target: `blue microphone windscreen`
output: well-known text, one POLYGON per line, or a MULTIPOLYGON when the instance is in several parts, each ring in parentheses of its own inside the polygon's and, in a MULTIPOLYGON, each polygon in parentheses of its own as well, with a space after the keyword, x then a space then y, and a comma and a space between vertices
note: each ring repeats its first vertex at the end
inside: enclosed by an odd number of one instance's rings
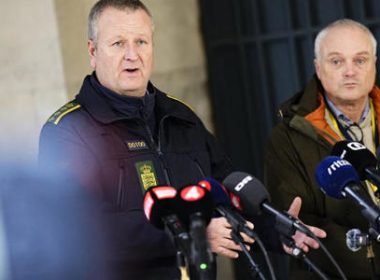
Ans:
POLYGON ((208 177, 206 177, 201 181, 197 184, 199 185, 206 188, 210 191, 215 206, 221 205, 226 206, 230 206, 231 202, 227 191, 218 181, 212 178, 208 177), (206 185, 209 184, 209 186, 206 185))
POLYGON ((316 169, 315 175, 317 181, 320 186, 322 191, 329 196, 334 198, 339 199, 343 198, 344 187, 353 182, 359 182, 359 178, 357 173, 352 165, 348 161, 344 160, 337 156, 328 156, 320 163, 316 169))

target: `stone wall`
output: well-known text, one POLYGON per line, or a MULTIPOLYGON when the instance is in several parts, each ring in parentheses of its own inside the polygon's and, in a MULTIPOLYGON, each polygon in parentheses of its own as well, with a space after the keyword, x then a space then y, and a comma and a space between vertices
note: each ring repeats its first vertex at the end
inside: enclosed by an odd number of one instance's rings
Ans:
POLYGON ((57 29, 57 23, 52 0, 36 0, 32 1, 24 0, 13 1, 9 0, 1 0, 0 5, 0 16, 1 20, 0 31, 0 44, 1 48, 0 57, 0 98, 1 102, 0 119, 1 136, 0 141, 0 152, 2 161, 8 155, 12 160, 23 159, 30 159, 35 155, 37 147, 39 130, 46 117, 66 100, 66 93, 60 49, 59 45, 60 41, 57 29))

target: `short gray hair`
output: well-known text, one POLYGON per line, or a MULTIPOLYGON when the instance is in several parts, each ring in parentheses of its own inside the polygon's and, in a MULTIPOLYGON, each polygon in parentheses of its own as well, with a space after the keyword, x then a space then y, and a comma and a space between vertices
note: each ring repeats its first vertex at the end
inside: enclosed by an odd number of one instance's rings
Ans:
POLYGON ((153 19, 151 14, 147 7, 139 0, 98 0, 92 8, 89 14, 88 19, 88 39, 96 42, 97 38, 97 23, 100 16, 103 11, 107 8, 114 8, 120 10, 128 10, 132 11, 141 10, 145 11, 147 15, 151 18, 152 24, 152 30, 154 30, 153 19))
POLYGON ((377 42, 372 32, 364 25, 358 22, 351 19, 345 19, 347 18, 343 19, 340 19, 333 22, 328 25, 319 32, 316 37, 314 43, 314 53, 315 59, 319 59, 320 55, 320 46, 322 41, 331 29, 335 28, 336 27, 354 27, 358 28, 368 34, 372 44, 374 53, 372 54, 376 56, 377 48, 377 42))

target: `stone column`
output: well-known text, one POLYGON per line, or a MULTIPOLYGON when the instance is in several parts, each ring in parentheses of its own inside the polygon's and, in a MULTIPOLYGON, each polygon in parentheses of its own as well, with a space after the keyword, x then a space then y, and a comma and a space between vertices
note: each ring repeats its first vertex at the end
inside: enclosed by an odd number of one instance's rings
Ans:
POLYGON ((12 160, 27 160, 34 159, 37 149, 39 132, 42 124, 53 111, 66 101, 66 90, 63 75, 62 61, 59 47, 60 39, 57 30, 56 17, 52 0, 20 0, 16 1, 10 0, 1 0, 0 5, 0 40, 1 44, 0 61, 0 98, 1 102, 0 119, 1 136, 0 141, 0 148, 1 160, 6 160, 6 155, 12 160))

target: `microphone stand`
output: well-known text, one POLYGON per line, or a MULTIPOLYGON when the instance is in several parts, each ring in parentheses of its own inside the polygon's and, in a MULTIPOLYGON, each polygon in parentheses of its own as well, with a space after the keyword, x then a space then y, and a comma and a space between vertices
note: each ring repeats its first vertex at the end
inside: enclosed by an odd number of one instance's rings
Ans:
POLYGON ((320 278, 325 280, 329 280, 329 278, 312 262, 300 248, 296 246, 293 240, 285 236, 281 235, 281 240, 284 244, 290 248, 291 248, 291 255, 295 257, 295 258, 302 259, 320 278))
POLYGON ((372 167, 369 167, 365 168, 366 173, 370 175, 367 177, 370 182, 378 187, 380 187, 380 176, 377 174, 376 169, 377 168, 372 167))
MULTIPOLYGON (((368 242, 366 245, 367 252, 366 256, 370 264, 371 270, 371 275, 372 280, 378 280, 379 278, 376 273, 374 258, 375 256, 372 245, 372 241, 371 238, 368 238, 368 242)), ((370 225, 368 233, 369 232, 370 237, 378 242, 380 242, 380 236, 379 232, 370 225)))
POLYGON ((177 265, 181 273, 181 280, 188 280, 189 278, 188 273, 191 268, 188 263, 191 258, 191 245, 192 241, 189 233, 185 230, 175 214, 173 214, 163 218, 165 226, 165 230, 169 233, 169 236, 171 236, 175 246, 177 250, 177 265))
POLYGON ((263 275, 254 261, 252 257, 245 246, 242 238, 239 232, 243 232, 250 237, 256 240, 260 247, 263 253, 272 279, 276 280, 274 270, 267 253, 264 246, 258 236, 254 232, 254 231, 245 225, 246 221, 241 215, 236 212, 223 211, 223 210, 217 207, 217 212, 227 219, 232 228, 231 236, 234 241, 239 244, 248 260, 249 264, 253 277, 256 277, 257 273, 261 279, 265 279, 263 275))
POLYGON ((206 234, 206 225, 200 213, 196 213, 191 216, 190 229, 190 235, 192 239, 191 249, 190 266, 190 276, 194 276, 196 279, 203 280, 210 280, 216 277, 213 275, 214 261, 214 257, 209 246, 206 234))
POLYGON ((371 269, 371 278, 372 280, 376 280, 379 279, 376 274, 375 268, 374 257, 375 256, 373 251, 372 244, 370 241, 367 246, 366 244, 367 253, 366 256, 369 261, 371 269))
POLYGON ((240 233, 233 229, 231 233, 231 236, 234 241, 238 244, 239 244, 248 260, 249 264, 250 271, 253 278, 256 279, 256 277, 257 277, 262 280, 266 280, 264 276, 257 265, 254 261, 251 255, 243 242, 243 238, 241 237, 240 233))
MULTIPOLYGON (((347 280, 347 278, 339 265, 332 256, 331 254, 324 245, 314 233, 305 226, 303 226, 301 221, 293 217, 291 218, 298 223, 291 224, 281 219, 276 218, 275 223, 275 228, 278 232, 282 238, 286 245, 286 239, 292 241, 292 237, 295 233, 297 229, 298 230, 303 233, 317 241, 320 247, 321 248, 337 270, 340 275, 342 279, 347 280), (295 224, 298 227, 294 227, 295 224)), ((302 258, 306 261, 311 263, 309 259, 302 258)), ((310 267, 313 268, 314 264, 310 267)), ((293 245, 287 247, 292 247, 293 245)), ((320 270, 315 267, 318 270, 320 270)))
POLYGON ((177 261, 177 265, 180 270, 181 276, 181 280, 190 280, 188 273, 188 271, 185 258, 182 252, 179 250, 176 255, 177 261))

